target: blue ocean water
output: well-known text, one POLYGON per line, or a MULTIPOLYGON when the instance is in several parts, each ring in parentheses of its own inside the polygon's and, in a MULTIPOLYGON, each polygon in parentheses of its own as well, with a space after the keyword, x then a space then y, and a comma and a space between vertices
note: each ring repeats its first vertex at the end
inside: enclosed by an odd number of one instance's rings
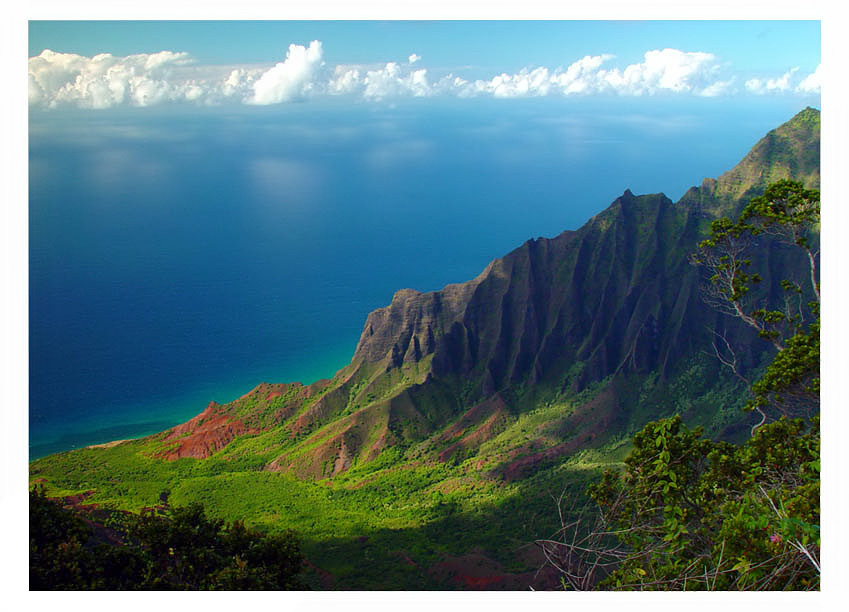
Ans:
POLYGON ((795 100, 741 101, 612 98, 588 100, 414 100, 390 104, 323 102, 247 108, 166 108, 96 111, 33 111, 30 116, 29 347, 30 373, 29 440, 31 457, 162 430, 201 412, 210 400, 229 402, 262 382, 312 381, 331 376, 350 360, 367 313, 388 303, 396 290, 407 287, 425 291, 473 278, 491 261, 532 238, 579 227, 629 187, 635 193, 663 192, 675 200, 690 186, 730 169, 760 137, 802 109, 795 100))

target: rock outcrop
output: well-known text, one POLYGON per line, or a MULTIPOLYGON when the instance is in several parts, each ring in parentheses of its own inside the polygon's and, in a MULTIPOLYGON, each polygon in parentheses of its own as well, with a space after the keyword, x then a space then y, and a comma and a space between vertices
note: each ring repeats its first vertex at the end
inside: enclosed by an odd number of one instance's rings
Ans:
MULTIPOLYGON (((699 295, 700 276, 688 259, 714 217, 737 214, 747 200, 778 178, 791 178, 819 187, 819 111, 807 109, 763 138, 733 170, 689 190, 676 204, 662 194, 635 195, 628 190, 577 231, 567 231, 554 238, 530 240, 502 258, 492 261, 476 279, 425 294, 408 288, 396 292, 390 304, 369 314, 350 364, 331 380, 309 385, 262 385, 246 396, 226 406, 211 404, 204 413, 167 433, 161 456, 168 458, 209 456, 239 436, 280 427, 293 442, 266 467, 314 478, 332 476, 361 461, 370 461, 388 446, 433 438, 437 457, 446 460, 456 452, 473 449, 499 432, 515 407, 510 402, 538 386, 572 394, 618 374, 671 376, 682 361, 709 348, 714 330, 733 329, 735 324, 705 306, 699 295)), ((543 450, 546 457, 571 452, 587 442, 594 429, 614 423, 616 395, 600 395, 575 417, 593 424, 586 436, 543 450)), ((765 265, 765 291, 774 291, 786 267, 779 254, 765 265)), ((522 473, 537 460, 530 456, 516 459, 503 472, 508 479, 522 473)), ((740 352, 753 364, 758 349, 744 342, 740 352)))

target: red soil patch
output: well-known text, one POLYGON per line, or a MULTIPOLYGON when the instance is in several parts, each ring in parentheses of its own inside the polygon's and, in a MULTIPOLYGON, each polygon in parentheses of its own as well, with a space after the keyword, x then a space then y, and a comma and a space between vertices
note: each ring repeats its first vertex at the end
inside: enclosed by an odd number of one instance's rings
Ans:
POLYGON ((398 550, 393 552, 389 554, 391 554, 398 557, 406 564, 411 567, 418 567, 418 564, 414 561, 405 553, 402 551, 398 550))
POLYGON ((118 531, 109 527, 104 524, 113 513, 132 514, 126 511, 101 509, 97 503, 84 504, 83 502, 95 493, 93 489, 78 494, 49 499, 60 502, 65 508, 73 510, 80 519, 92 529, 92 537, 94 541, 114 546, 118 546, 124 544, 118 531))
POLYGON ((162 441, 168 447, 154 456, 168 460, 174 460, 185 457, 189 457, 201 459, 206 458, 223 448, 238 436, 248 433, 259 433, 258 429, 248 427, 240 420, 231 418, 226 412, 224 407, 211 401, 206 410, 190 420, 171 429, 162 441), (169 445, 170 441, 175 444, 169 445))
POLYGON ((524 456, 512 460, 498 469, 506 482, 520 479, 540 464, 572 453, 586 447, 590 441, 607 430, 612 422, 618 406, 618 402, 614 391, 609 386, 592 400, 580 407, 576 413, 564 422, 569 429, 582 432, 568 441, 540 450, 541 440, 534 440, 509 453, 509 457, 524 456))
POLYGON ((541 463, 569 454, 583 447, 590 437, 588 434, 582 434, 567 442, 559 444, 549 448, 544 451, 522 457, 512 461, 500 468, 504 478, 505 482, 510 482, 521 478, 541 463))
POLYGON ((85 500, 92 496, 96 492, 93 490, 89 490, 75 495, 65 496, 60 498, 63 505, 76 508, 80 506, 85 500))
POLYGON ((332 590, 335 584, 335 577, 329 572, 315 565, 307 559, 304 559, 304 564, 308 571, 314 572, 317 576, 323 590, 332 590))
POLYGON ((496 394, 471 408, 457 421, 440 434, 437 440, 447 442, 453 439, 455 442, 440 452, 438 456, 440 461, 446 462, 459 450, 478 447, 484 442, 491 439, 500 432, 500 426, 505 422, 506 414, 506 405, 500 396, 496 394), (469 433, 469 430, 478 427, 469 433))
POLYGON ((370 461, 377 458, 382 450, 393 444, 394 437, 388 429, 385 426, 380 436, 369 448, 365 458, 366 461, 370 461))
POLYGON ((548 590, 561 588, 556 570, 547 566, 538 570, 515 574, 506 572, 500 564, 481 553, 472 553, 458 557, 448 557, 442 562, 431 567, 428 572, 433 579, 440 583, 469 590, 528 590, 532 588, 536 590, 548 590))
POLYGON ((267 425, 269 420, 273 423, 281 423, 292 416, 304 401, 327 388, 331 381, 323 380, 304 387, 301 383, 262 383, 241 397, 225 405, 211 401, 205 410, 190 420, 169 430, 162 439, 164 448, 153 456, 167 460, 174 460, 185 457, 201 459, 206 458, 225 447, 236 438, 243 435, 261 433, 267 425), (273 415, 260 418, 269 408, 269 404, 276 398, 291 394, 292 398, 277 408, 273 415), (233 415, 244 411, 246 404, 255 406, 254 414, 257 418, 253 418, 250 414, 244 417, 248 422, 233 415))
POLYGON ((437 439, 441 441, 446 441, 463 435, 467 429, 474 426, 495 414, 503 414, 507 407, 499 394, 496 394, 473 407, 464 413, 461 418, 446 429, 437 439))
POLYGON ((502 429, 498 426, 503 424, 505 420, 505 413, 500 410, 493 414, 479 427, 453 444, 443 450, 439 454, 439 460, 445 462, 457 451, 463 449, 475 448, 494 437, 502 429))

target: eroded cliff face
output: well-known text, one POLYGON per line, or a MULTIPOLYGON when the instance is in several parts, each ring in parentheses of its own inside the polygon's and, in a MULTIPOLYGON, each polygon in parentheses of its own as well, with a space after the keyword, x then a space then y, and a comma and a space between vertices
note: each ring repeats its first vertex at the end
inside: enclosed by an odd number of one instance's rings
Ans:
POLYGON ((474 280, 426 294, 407 289, 397 292, 390 305, 370 314, 353 359, 398 368, 433 353, 432 370, 436 378, 454 374, 477 386, 471 399, 481 399, 520 381, 536 382, 574 364, 582 363, 581 374, 570 383, 576 390, 620 371, 667 373, 671 364, 703 341, 704 331, 717 325, 717 316, 700 301, 698 272, 687 263, 710 221, 717 216, 737 214, 745 202, 777 179, 794 178, 813 188, 819 187, 819 112, 809 108, 767 135, 734 168, 717 179, 705 179, 701 188, 692 188, 676 205, 662 194, 635 196, 629 190, 578 231, 564 233, 553 239, 530 240, 503 258, 495 260, 474 280))
MULTIPOLYGON (((491 264, 475 279, 426 294, 408 288, 397 292, 389 305, 369 314, 350 364, 330 380, 308 386, 290 385, 259 390, 226 406, 211 405, 205 413, 168 433, 162 457, 209 456, 238 436, 279 428, 289 443, 266 468, 313 478, 331 476, 377 456, 384 448, 432 439, 435 456, 446 461, 455 451, 473 449, 502 431, 515 408, 510 402, 533 387, 576 393, 596 382, 618 376, 657 374, 663 381, 685 359, 709 348, 713 330, 743 331, 704 305, 699 294, 699 272, 687 261, 716 215, 735 215, 748 199, 779 178, 795 178, 814 188, 819 186, 819 111, 807 109, 769 134, 732 170, 691 189, 675 204, 662 194, 634 196, 629 190, 577 231, 567 231, 554 238, 531 240, 491 264)), ((540 456, 574 451, 616 420, 619 387, 612 385, 576 412, 569 427, 586 429, 586 435, 537 449, 540 456)), ((766 263, 765 287, 776 283, 786 269, 779 254, 766 263)), ((532 448, 527 452, 507 474, 522 474, 534 463, 532 448)), ((743 345, 743 354, 754 362, 756 349, 743 345)))
POLYGON ((376 310, 369 314, 352 360, 376 363, 386 360, 389 367, 399 367, 405 363, 418 362, 435 351, 437 338, 442 338, 454 323, 462 318, 477 285, 485 279, 492 268, 492 264, 475 279, 466 283, 449 285, 437 292, 422 293, 411 289, 404 289, 396 292, 390 305, 376 310))
POLYGON ((695 224, 688 224, 689 211, 678 209, 664 195, 635 196, 628 190, 607 209, 578 231, 566 232, 553 239, 530 240, 510 254, 491 263, 479 277, 467 283, 424 294, 410 290, 398 291, 389 305, 369 315, 353 360, 382 364, 387 371, 432 355, 431 372, 435 378, 458 377, 473 388, 467 399, 480 400, 517 383, 555 377, 564 367, 579 362, 585 364, 579 377, 570 383, 577 389, 622 369, 642 371, 661 367, 686 348, 681 328, 691 309, 698 308, 696 272, 687 265, 684 249, 694 241, 695 224))

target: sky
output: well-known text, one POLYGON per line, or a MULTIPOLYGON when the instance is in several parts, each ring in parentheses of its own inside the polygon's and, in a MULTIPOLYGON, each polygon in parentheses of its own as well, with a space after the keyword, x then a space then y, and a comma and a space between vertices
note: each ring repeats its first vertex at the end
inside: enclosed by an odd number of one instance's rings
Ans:
POLYGON ((380 101, 395 98, 560 97, 603 95, 628 96, 670 95, 707 97, 776 95, 817 96, 821 89, 819 21, 612 21, 409 21, 231 22, 33 21, 29 23, 28 95, 30 109, 137 107, 167 104, 230 105, 267 105, 327 99, 380 101))
MULTIPOLYGON (((3 183, 8 201, 21 203, 4 211, 3 258, 7 292, 3 383, 14 403, 26 404, 26 324, 27 303, 26 114, 64 108, 136 108, 182 104, 259 106, 324 100, 384 102, 398 98, 572 96, 675 96, 679 97, 794 96, 804 100, 817 99, 824 79, 819 49, 820 23, 821 16, 825 61, 834 75, 842 74, 844 20, 825 2, 722 2, 710 4, 736 18, 788 18, 792 21, 712 22, 633 22, 642 15, 667 17, 664 7, 647 12, 645 3, 624 3, 629 21, 584 23, 348 22, 133 22, 39 21, 54 19, 136 19, 112 2, 94 3, 40 2, 0 24, 3 56, 12 65, 12 80, 27 88, 27 102, 19 93, 4 109, 3 183), (26 82, 19 76, 25 46, 28 66, 26 82), (36 60, 46 48, 55 53, 36 60)), ((823 159, 824 214, 835 222, 823 224, 823 283, 832 288, 824 303, 827 317, 830 304, 839 304, 841 271, 829 262, 840 261, 836 231, 845 226, 842 207, 829 207, 830 195, 844 169, 845 156, 834 147, 846 134, 846 118, 841 79, 834 77, 823 96, 824 145, 833 152, 823 159)), ((244 10, 243 3, 205 2, 203 13, 181 10, 182 3, 155 3, 157 11, 142 10, 142 18, 267 17, 268 10, 244 10)), ((21 484, 25 477, 26 441, 20 438, 15 445, 4 445, 3 481, 21 484)), ((844 324, 832 316, 824 343, 824 369, 844 372, 835 348, 848 338, 844 324)), ((7 409, 4 428, 7 432, 26 431, 26 414, 7 409)), ((348 7, 319 17, 397 16, 395 9, 360 13, 348 7)), ((824 504, 845 507, 845 491, 824 490, 824 504)), ((477 17, 480 11, 456 12, 440 3, 439 17, 477 17)), ((505 14, 519 18, 551 15, 513 8, 505 14)), ((824 395, 835 394, 834 377, 824 376, 824 395)), ((583 5, 570 14, 597 17, 592 6, 583 5)), ((315 15, 296 6, 287 8, 295 16, 315 15)), ((3 486, 2 500, 20 497, 3 486)), ((491 8, 485 17, 506 15, 491 8)), ((679 18, 681 2, 667 4, 674 7, 679 18)), ((710 10, 708 17, 727 17, 710 10)))
POLYGON ((533 21, 496 23, 420 21, 398 22, 291 21, 195 22, 164 21, 60 22, 43 21, 30 24, 28 47, 31 58, 46 49, 90 56, 106 51, 118 56, 164 50, 185 51, 204 64, 261 63, 278 58, 289 42, 305 44, 314 39, 326 41, 325 60, 333 64, 348 62, 370 63, 403 60, 416 51, 433 67, 454 67, 465 64, 492 69, 517 70, 532 64, 557 65, 568 59, 611 52, 611 43, 621 60, 630 63, 640 60, 645 50, 652 48, 708 48, 721 57, 745 57, 747 65, 757 70, 778 71, 795 62, 811 69, 819 62, 818 49, 809 43, 820 35, 818 22, 757 21, 749 22, 681 21, 673 23, 644 21, 582 22, 533 21))

